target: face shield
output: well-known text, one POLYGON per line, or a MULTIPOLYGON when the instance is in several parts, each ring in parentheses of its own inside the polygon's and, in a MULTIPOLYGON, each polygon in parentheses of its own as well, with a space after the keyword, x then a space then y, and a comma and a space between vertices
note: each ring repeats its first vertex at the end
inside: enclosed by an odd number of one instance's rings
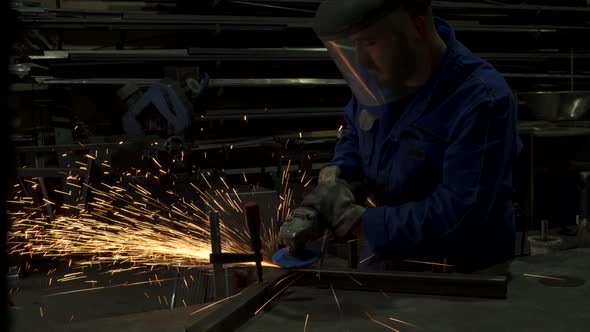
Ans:
POLYGON ((347 82, 357 100, 365 106, 378 106, 393 102, 411 94, 426 81, 428 72, 427 61, 421 61, 426 55, 419 43, 420 38, 408 13, 400 9, 391 10, 386 14, 363 23, 352 24, 348 26, 340 20, 331 26, 329 22, 324 21, 326 13, 322 13, 321 8, 316 16, 316 32, 326 47, 329 54, 347 82))

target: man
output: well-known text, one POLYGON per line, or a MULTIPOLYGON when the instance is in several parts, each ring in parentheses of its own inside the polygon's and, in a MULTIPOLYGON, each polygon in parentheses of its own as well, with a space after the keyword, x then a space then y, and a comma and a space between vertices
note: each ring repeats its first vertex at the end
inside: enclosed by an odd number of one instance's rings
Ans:
POLYGON ((429 0, 329 0, 320 6, 316 14, 314 29, 327 48, 352 90, 353 96, 344 113, 347 126, 337 144, 334 157, 329 166, 321 171, 318 187, 304 198, 302 205, 316 208, 337 236, 343 237, 352 234, 365 238, 376 259, 401 261, 414 260, 442 262, 446 261, 458 270, 475 270, 508 260, 514 256, 515 231, 512 201, 512 165, 520 148, 515 107, 510 87, 492 66, 472 53, 456 39, 451 25, 433 16, 429 0), (367 208, 357 204, 346 181, 364 179, 376 201, 377 207, 367 208))

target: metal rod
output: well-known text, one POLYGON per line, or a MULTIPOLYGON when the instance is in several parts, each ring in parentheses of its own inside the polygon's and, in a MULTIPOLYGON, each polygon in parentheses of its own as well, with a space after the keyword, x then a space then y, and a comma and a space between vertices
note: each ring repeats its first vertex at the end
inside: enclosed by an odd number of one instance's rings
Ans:
MULTIPOLYGON (((209 212, 209 218, 210 230, 212 253, 215 254, 221 254, 221 240, 219 224, 219 212, 214 210, 209 212)), ((219 263, 213 263, 214 272, 213 270, 214 277, 215 293, 217 299, 220 299, 226 296, 224 279, 224 274, 223 265, 219 263)))
POLYGON ((89 150, 104 149, 108 148, 113 149, 122 148, 131 146, 131 143, 124 143, 104 143, 78 144, 49 145, 27 146, 23 146, 15 147, 15 152, 48 152, 71 151, 82 151, 89 150))
MULTIPOLYGON (((45 182, 45 178, 39 175, 38 179, 38 183, 39 183, 42 195, 45 200, 45 206, 50 219, 51 221, 55 220, 52 207, 50 203, 49 204, 50 200, 47 188, 45 182)), ((37 155, 36 154, 34 158, 35 162, 35 166, 38 168, 43 168, 45 165, 44 158, 42 158, 37 155)))
POLYGON ((536 179, 535 166, 535 151, 534 153, 535 145, 535 134, 532 130, 529 135, 529 150, 529 189, 529 219, 526 228, 523 232, 523 241, 521 245, 521 250, 524 254, 524 243, 526 239, 526 233, 530 227, 534 227, 535 223, 536 214, 535 197, 535 183, 536 179))
POLYGON ((581 172, 580 175, 583 186, 582 187, 580 198, 580 209, 581 221, 588 220, 590 217, 590 172, 581 172))
MULTIPOLYGON (((151 14, 135 12, 129 12, 117 17, 107 17, 95 15, 89 10, 84 17, 73 17, 43 14, 34 16, 21 15, 19 19, 26 26, 32 26, 41 29, 106 29, 117 30, 121 29, 162 30, 166 29, 173 30, 231 30, 308 29, 312 27, 313 19, 309 17, 247 16, 215 15, 179 15, 151 14)), ((573 29, 588 30, 587 26, 563 26, 547 25, 525 26, 500 24, 496 25, 482 24, 472 22, 448 20, 454 26, 456 31, 483 31, 506 32, 555 32, 559 29, 573 29)))
MULTIPOLYGON (((544 12, 562 12, 583 13, 590 12, 590 8, 583 6, 566 6, 546 5, 528 4, 524 3, 520 4, 493 4, 477 2, 455 1, 433 1, 432 5, 435 10, 446 9, 479 9, 505 11, 527 11, 535 13, 544 12)), ((30 12, 62 13, 69 14, 85 14, 89 13, 118 15, 122 15, 124 11, 110 10, 86 10, 62 8, 53 9, 49 8, 40 9, 35 7, 26 7, 16 10, 23 13, 30 12)), ((247 0, 252 3, 257 3, 300 4, 315 4, 319 5, 323 0, 247 0)), ((165 6, 166 4, 159 0, 158 6, 165 6)), ((146 3, 144 8, 150 8, 149 3, 146 3)))
POLYGON ((403 293, 452 296, 492 298, 505 298, 507 291, 507 276, 470 275, 466 274, 418 273, 393 272, 389 273, 369 273, 354 271, 321 271, 322 277, 319 281, 317 277, 318 270, 294 270, 303 274, 297 286, 303 286, 329 288, 331 283, 334 288, 364 291, 379 291, 403 293))
MULTIPOLYGON (((92 50, 44 51, 43 55, 32 55, 28 57, 32 60, 40 60, 44 61, 55 60, 69 60, 74 63, 97 61, 114 61, 118 62, 125 61, 213 61, 222 60, 227 61, 288 60, 292 61, 315 60, 331 60, 326 48, 294 48, 247 48, 243 49, 227 48, 205 48, 171 49, 120 50, 92 50)), ((533 58, 537 60, 569 60, 572 55, 568 52, 545 52, 494 53, 488 52, 474 53, 487 60, 523 60, 527 61, 533 58)), ((578 59, 590 59, 590 54, 580 52, 572 54, 578 59)))
POLYGON ((590 8, 579 6, 551 6, 545 5, 523 4, 503 4, 500 6, 497 5, 473 2, 437 1, 432 2, 433 7, 439 9, 450 9, 454 8, 463 9, 481 9, 502 10, 509 11, 507 10, 529 11, 537 13, 544 11, 550 12, 554 11, 582 13, 585 12, 590 12, 590 8))
POLYGON ((541 237, 542 241, 547 241, 548 237, 548 220, 544 219, 542 220, 541 221, 541 237))
MULTIPOLYGON (((249 87, 256 88, 279 87, 289 86, 304 87, 313 87, 317 86, 324 87, 346 87, 347 85, 344 79, 324 79, 302 78, 275 78, 271 79, 259 78, 253 79, 211 79, 209 83, 209 87, 249 87)), ((122 85, 132 82, 143 87, 152 85, 162 80, 158 78, 69 78, 43 77, 34 77, 38 84, 47 85, 122 85)), ((589 79, 590 75, 580 74, 572 74, 569 70, 560 74, 528 73, 514 73, 502 72, 503 76, 510 78, 525 78, 548 79, 589 79)))
POLYGON ((88 162, 87 163, 87 167, 86 172, 84 176, 84 180, 83 185, 82 192, 77 203, 80 204, 86 204, 87 195, 88 191, 88 186, 90 181, 91 171, 93 163, 93 159, 89 158, 87 158, 88 162))
POLYGON ((203 319, 196 319, 193 324, 187 328, 187 332, 214 332, 235 331, 252 317, 259 308, 281 289, 281 287, 274 287, 282 281, 289 277, 290 273, 282 270, 272 269, 266 272, 271 277, 264 282, 254 284, 244 290, 234 298, 228 300, 216 307, 216 310, 212 312, 203 312, 203 319))
POLYGON ((570 57, 570 66, 571 78, 570 87, 571 91, 574 91, 574 50, 575 49, 571 48, 570 57))
MULTIPOLYGON (((458 2, 454 1, 433 1, 432 5, 434 9, 475 9, 498 10, 509 11, 507 10, 528 11, 536 13, 543 11, 560 11, 581 13, 586 12, 590 12, 590 8, 582 6, 562 6, 546 5, 524 4, 526 3, 518 4, 502 4, 501 6, 494 4, 489 4, 478 2, 468 2, 462 1, 458 2)), ((319 4, 324 0, 249 0, 250 2, 295 3, 300 3, 319 4)))
POLYGON ((262 270, 262 257, 261 252, 262 244, 260 236, 260 224, 261 226, 260 213, 259 208, 256 202, 248 202, 244 204, 244 215, 245 221, 250 233, 251 241, 251 246, 256 258, 256 264, 258 281, 259 283, 263 281, 262 270))

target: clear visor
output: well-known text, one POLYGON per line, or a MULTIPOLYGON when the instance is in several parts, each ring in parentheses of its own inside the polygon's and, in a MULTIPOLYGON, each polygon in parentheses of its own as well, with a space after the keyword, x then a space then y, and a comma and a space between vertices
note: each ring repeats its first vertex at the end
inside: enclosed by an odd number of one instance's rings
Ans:
POLYGON ((321 38, 329 53, 344 77, 356 98, 362 104, 368 106, 377 106, 393 102, 409 94, 412 90, 408 83, 415 69, 416 60, 412 53, 407 32, 412 30, 403 28, 412 24, 408 16, 395 12, 363 30, 344 37, 330 39, 326 38, 321 38))

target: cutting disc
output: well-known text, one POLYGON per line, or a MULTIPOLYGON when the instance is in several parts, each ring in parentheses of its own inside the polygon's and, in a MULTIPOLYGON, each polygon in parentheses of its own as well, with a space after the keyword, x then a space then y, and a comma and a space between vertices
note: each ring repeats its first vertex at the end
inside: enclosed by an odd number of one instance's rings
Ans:
POLYGON ((291 255, 286 247, 280 249, 273 255, 272 259, 274 263, 284 268, 301 268, 309 266, 319 261, 321 254, 321 245, 318 243, 308 243, 301 253, 296 256, 291 255))

